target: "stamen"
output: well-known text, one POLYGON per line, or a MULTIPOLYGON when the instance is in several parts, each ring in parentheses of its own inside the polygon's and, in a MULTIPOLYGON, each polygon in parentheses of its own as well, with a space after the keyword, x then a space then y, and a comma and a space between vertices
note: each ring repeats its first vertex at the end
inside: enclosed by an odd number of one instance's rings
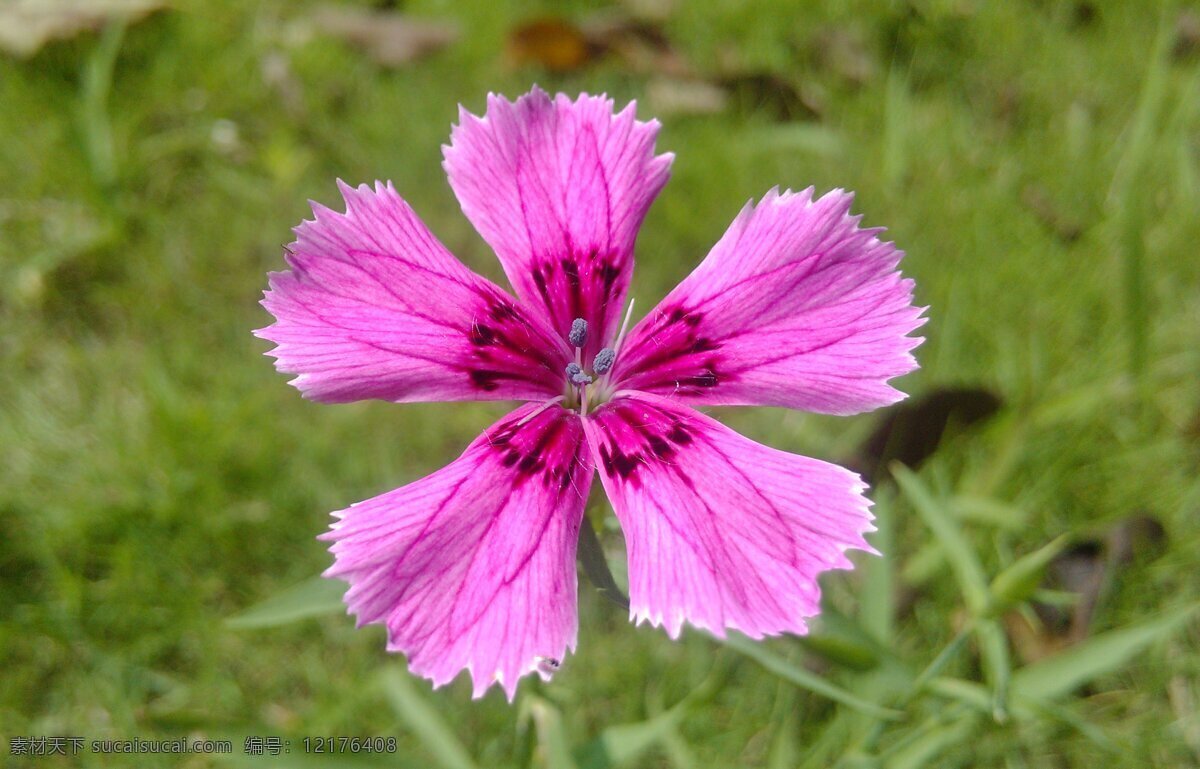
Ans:
POLYGON ((541 404, 538 408, 528 414, 516 423, 518 427, 522 426, 530 421, 546 409, 555 404, 564 401, 566 397, 561 395, 550 399, 541 404))
POLYGON ((600 375, 605 374, 612 366, 615 360, 615 350, 611 348, 603 348, 595 356, 592 367, 595 374, 600 375))
POLYGON ((586 342, 588 329, 588 324, 586 320, 582 318, 576 318, 572 323, 568 336, 568 341, 571 346, 578 348, 583 347, 586 342))
POLYGON ((586 374, 578 363, 570 362, 565 368, 565 372, 568 380, 577 385, 582 386, 590 383, 594 380, 590 375, 586 374))
POLYGON ((617 338, 614 344, 614 350, 620 350, 621 344, 623 340, 633 312, 634 306, 634 298, 630 298, 629 304, 617 338))

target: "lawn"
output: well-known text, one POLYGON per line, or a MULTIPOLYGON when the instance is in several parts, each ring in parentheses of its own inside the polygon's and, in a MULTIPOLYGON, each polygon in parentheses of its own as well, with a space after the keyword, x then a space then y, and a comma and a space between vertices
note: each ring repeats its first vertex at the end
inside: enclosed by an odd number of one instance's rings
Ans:
MULTIPOLYGON (((596 10, 585 4, 403 2, 405 15, 452 26, 444 46, 392 65, 333 25, 314 2, 190 2, 52 42, 27 57, 0 56, 0 383, 0 752, 19 737, 231 739, 233 755, 170 758, 180 766, 627 767, 1181 767, 1200 762, 1200 531, 1200 70, 1200 17, 1193 8, 1099 0, 633 3, 596 10), (316 576, 331 560, 320 541, 332 511, 427 475, 458 455, 508 404, 320 405, 299 398, 250 332, 271 322, 257 301, 311 199, 340 208, 335 181, 390 180, 445 245, 472 268, 502 283, 498 262, 461 213, 440 164, 460 104, 479 114, 490 90, 515 98, 535 84, 567 94, 604 92, 663 122, 657 148, 676 154, 671 178, 642 226, 632 294, 641 315, 694 267, 745 203, 774 188, 853 189, 865 226, 886 226, 927 314, 919 371, 896 382, 918 407, 839 418, 774 409, 717 409, 713 416, 761 443, 823 459, 872 466, 879 557, 854 552, 855 569, 822 578, 827 608, 810 638, 720 642, 695 630, 672 642, 661 630, 637 626, 581 576, 579 648, 550 683, 526 681, 512 706, 498 690, 475 702, 465 676, 436 691, 386 651, 380 627, 357 630, 316 576), (313 754, 303 739, 324 736, 395 737, 395 754, 313 754), (281 737, 291 751, 275 757, 245 755, 246 736, 281 737)), ((162 756, 114 756, 86 750, 76 757, 10 758, 13 766, 164 766, 162 756)), ((605 499, 595 494, 589 511, 620 583, 624 544, 605 499)))

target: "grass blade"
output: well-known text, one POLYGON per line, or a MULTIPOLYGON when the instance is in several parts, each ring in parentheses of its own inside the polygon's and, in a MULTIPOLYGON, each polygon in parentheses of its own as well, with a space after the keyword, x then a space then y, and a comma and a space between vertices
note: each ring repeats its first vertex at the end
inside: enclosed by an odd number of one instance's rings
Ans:
POLYGON ((530 712, 536 726, 539 741, 546 766, 550 769, 578 769, 571 752, 570 743, 565 730, 560 712, 550 703, 541 697, 531 696, 528 701, 530 712))
POLYGON ((686 715, 686 709, 677 706, 642 722, 615 725, 605 728, 597 739, 582 748, 579 755, 581 765, 587 769, 603 769, 625 765, 640 757, 650 748, 666 739, 686 715))
POLYGON ((914 695, 918 692, 922 691, 931 680, 940 675, 945 666, 953 659, 965 644, 970 628, 962 630, 952 639, 917 677, 913 682, 911 689, 914 695))
POLYGON ((776 699, 771 718, 772 739, 766 762, 766 769, 793 769, 798 766, 800 750, 797 738, 799 716, 796 700, 796 689, 781 680, 777 685, 776 699))
POLYGON ((394 710, 408 725, 412 734, 422 742, 437 764, 445 769, 476 769, 476 765, 456 736, 437 711, 428 704, 412 685, 411 679, 406 674, 390 666, 382 673, 382 684, 386 695, 394 710))
POLYGON ((101 188, 112 187, 117 178, 117 172, 111 122, 107 104, 112 87, 113 77, 125 30, 125 21, 113 21, 107 25, 98 44, 87 58, 82 73, 78 120, 85 152, 94 180, 101 188))
POLYGON ((859 623, 875 640, 885 644, 891 643, 894 638, 895 585, 892 526, 892 503, 894 495, 889 486, 877 490, 874 509, 876 531, 871 535, 872 543, 881 554, 879 557, 866 559, 861 567, 864 575, 860 602, 859 623))
POLYGON ((1144 383, 1150 338, 1149 325, 1151 312, 1145 263, 1146 248, 1145 235, 1149 213, 1144 203, 1137 194, 1140 184, 1146 183, 1148 161, 1158 138, 1156 129, 1168 91, 1169 76, 1168 42, 1171 38, 1170 25, 1163 14, 1154 46, 1148 57, 1149 62, 1138 104, 1126 133, 1125 149, 1117 164, 1107 202, 1117 235, 1114 240, 1118 245, 1122 263, 1127 333, 1129 337, 1129 372, 1134 380, 1144 383))
POLYGON ((660 744, 675 763, 685 763, 689 752, 676 730, 686 716, 710 702, 722 688, 729 671, 723 666, 718 666, 694 689, 674 706, 642 722, 615 725, 605 728, 599 736, 577 751, 576 757, 583 769, 605 769, 631 762, 655 744, 660 744))
POLYGON ((975 615, 979 616, 986 606, 988 595, 985 574, 981 565, 955 519, 936 501, 926 487, 913 472, 903 465, 897 463, 892 465, 892 472, 900 488, 938 540, 942 546, 963 592, 965 602, 975 615))
POLYGON ((998 574, 992 581, 990 587, 990 614, 994 617, 1028 598, 1040 584, 1047 565, 1061 552, 1067 541, 1066 535, 1062 535, 1043 547, 1018 559, 998 574))
POLYGON ((949 505, 959 519, 995 527, 1009 531, 1021 531, 1029 519, 1028 511, 1017 506, 996 500, 990 497, 970 495, 958 495, 949 500, 949 505))
POLYGON ((265 628, 287 624, 307 618, 344 611, 343 596, 347 588, 343 582, 317 576, 291 587, 225 620, 227 627, 238 629, 265 628))
POLYGON ((769 651, 759 643, 740 635, 731 633, 724 639, 719 639, 726 646, 750 658, 775 675, 811 692, 835 701, 867 715, 886 720, 898 720, 903 718, 903 713, 864 700, 844 689, 808 671, 793 664, 769 651))
MULTIPOLYGON (((957 522, 941 505, 912 471, 900 464, 893 464, 892 469, 898 485, 939 541, 954 572, 964 596, 964 600, 973 615, 977 617, 986 616, 990 600, 984 569, 957 522)), ((993 620, 983 619, 976 624, 976 635, 984 665, 993 688, 993 715, 999 723, 1006 719, 1006 704, 1011 668, 1006 640, 1002 631, 993 620)))
POLYGON ((971 738, 975 733, 978 723, 978 717, 968 712, 960 719, 951 723, 931 727, 902 748, 894 752, 885 764, 888 769, 921 769, 928 766, 938 765, 936 759, 946 750, 971 738))
POLYGON ((1012 677, 1012 695, 1034 700, 1050 699, 1068 694, 1081 685, 1121 667, 1148 645, 1172 634, 1186 623, 1200 607, 1199 603, 1180 608, 1143 623, 1099 634, 1073 647, 1021 669, 1012 677))
POLYGON ((664 752, 668 758, 670 763, 679 769, 693 769, 701 763, 696 759, 690 745, 673 725, 663 736, 661 742, 664 752))
POLYGON ((997 620, 985 619, 978 622, 976 628, 976 636, 979 644, 980 654, 988 678, 993 690, 991 714, 997 723, 1002 723, 1008 719, 1008 707, 1007 702, 1011 676, 1011 663, 1008 647, 1008 641, 997 620))

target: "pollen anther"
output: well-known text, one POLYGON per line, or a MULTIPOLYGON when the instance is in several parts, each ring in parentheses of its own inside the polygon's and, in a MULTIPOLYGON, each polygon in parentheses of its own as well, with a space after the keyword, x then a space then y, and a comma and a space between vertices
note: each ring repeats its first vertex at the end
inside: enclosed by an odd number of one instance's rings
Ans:
POLYGON ((593 377, 584 372, 581 366, 578 363, 572 362, 565 367, 565 372, 567 377, 573 384, 582 386, 593 382, 593 377))
POLYGON ((588 325, 587 321, 582 318, 576 318, 572 323, 568 336, 568 341, 572 347, 583 347, 587 339, 588 325))
POLYGON ((615 360, 615 351, 611 348, 603 348, 595 356, 592 367, 594 372, 598 375, 604 374, 610 370, 615 360))

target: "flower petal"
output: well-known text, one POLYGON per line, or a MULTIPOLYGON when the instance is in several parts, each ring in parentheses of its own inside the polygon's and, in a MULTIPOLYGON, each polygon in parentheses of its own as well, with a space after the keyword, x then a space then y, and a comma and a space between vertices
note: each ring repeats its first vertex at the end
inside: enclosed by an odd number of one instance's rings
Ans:
POLYGON ((255 333, 279 345, 271 352, 280 371, 299 375, 291 382, 308 398, 329 403, 375 398, 392 401, 543 399, 561 393, 563 368, 571 352, 535 313, 530 313, 499 287, 472 272, 442 246, 389 184, 354 189, 339 183, 348 208, 345 215, 314 204, 315 221, 306 221, 296 228, 297 240, 289 249, 290 271, 272 273, 263 304, 278 322, 255 333))
POLYGON ((562 94, 552 98, 538 88, 514 102, 490 94, 485 115, 481 119, 463 109, 443 154, 449 181, 467 217, 496 252, 513 287, 525 302, 545 307, 554 329, 566 338, 575 317, 587 320, 591 331, 585 350, 588 360, 613 337, 632 272, 634 242, 644 214, 667 179, 673 154, 653 155, 659 123, 636 121, 632 103, 615 116, 610 98, 582 95, 574 102, 562 94))
POLYGON ((411 671, 443 686, 465 668, 471 673, 476 698, 498 681, 512 700, 519 678, 548 664, 554 668, 575 645, 577 629, 575 551, 592 473, 578 416, 557 406, 524 405, 488 429, 453 463, 426 478, 334 514, 341 519, 321 538, 334 541, 335 564, 324 573, 351 583, 345 600, 360 624, 381 623, 387 626, 388 650, 406 653, 411 671))
POLYGON ((863 483, 856 474, 835 465, 765 447, 741 436, 695 410, 659 396, 635 394, 613 400, 585 420, 584 425, 601 480, 624 531, 628 551, 631 619, 663 626, 675 638, 685 621, 723 637, 726 627, 756 638, 783 632, 806 633, 805 619, 819 613, 818 574, 831 568, 853 568, 844 551, 849 548, 872 550, 861 535, 873 530, 863 483))
POLYGON ((923 340, 905 336, 922 324, 922 308, 912 307, 913 283, 895 270, 903 253, 876 237, 879 230, 858 229, 859 218, 848 215, 853 196, 838 189, 814 201, 811 188, 800 193, 770 191, 757 207, 748 204, 704 261, 635 328, 619 352, 613 377, 618 387, 671 395, 692 403, 715 405, 774 405, 835 414, 859 413, 901 400, 906 396, 886 383, 888 379, 908 373, 918 367, 910 351, 923 340))

